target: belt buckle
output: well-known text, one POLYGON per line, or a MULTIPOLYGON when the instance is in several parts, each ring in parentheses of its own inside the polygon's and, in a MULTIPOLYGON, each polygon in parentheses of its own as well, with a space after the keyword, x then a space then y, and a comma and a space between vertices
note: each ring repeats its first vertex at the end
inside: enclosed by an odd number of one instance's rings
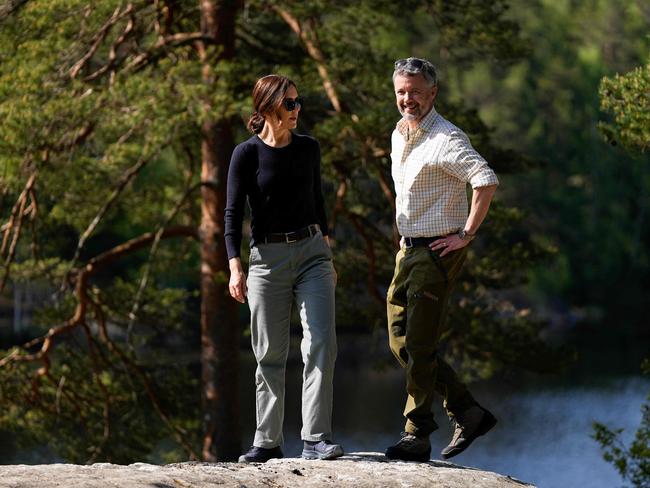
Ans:
POLYGON ((408 237, 406 237, 405 236, 404 241, 405 248, 411 248, 413 247, 412 238, 408 237))
POLYGON ((297 238, 293 239, 290 239, 289 235, 294 234, 294 235, 297 233, 293 232, 291 233, 286 233, 285 236, 286 243, 292 243, 297 241, 298 240, 297 238))

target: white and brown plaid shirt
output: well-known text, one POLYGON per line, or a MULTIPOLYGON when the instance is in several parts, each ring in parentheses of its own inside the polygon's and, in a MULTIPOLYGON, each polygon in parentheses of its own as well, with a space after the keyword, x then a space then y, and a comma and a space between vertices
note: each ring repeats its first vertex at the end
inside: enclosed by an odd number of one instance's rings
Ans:
POLYGON ((408 237, 427 237, 442 236, 459 231, 464 227, 468 215, 467 182, 474 188, 499 184, 497 176, 484 159, 472 146, 466 134, 441 116, 433 109, 421 120, 416 130, 410 130, 405 119, 400 120, 392 134, 392 173, 396 194, 396 220, 400 235, 408 237))

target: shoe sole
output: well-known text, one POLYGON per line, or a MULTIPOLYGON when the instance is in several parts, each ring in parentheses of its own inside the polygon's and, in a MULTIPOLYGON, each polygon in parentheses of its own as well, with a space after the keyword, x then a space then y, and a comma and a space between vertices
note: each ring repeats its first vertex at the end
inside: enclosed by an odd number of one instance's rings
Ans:
POLYGON ((254 463, 260 464, 264 463, 272 459, 282 459, 277 457, 265 459, 264 460, 260 459, 251 460, 247 459, 242 456, 240 456, 238 460, 239 463, 243 463, 256 464, 254 463))
POLYGON ((344 452, 342 448, 338 448, 333 450, 333 451, 329 453, 321 454, 313 450, 303 450, 302 454, 302 458, 308 460, 329 460, 337 458, 343 456, 344 452))
POLYGON ((431 453, 431 449, 426 453, 419 454, 397 453, 393 453, 388 450, 385 452, 385 456, 389 459, 394 460, 410 461, 421 462, 426 462, 430 461, 431 453))
POLYGON ((444 459, 448 459, 457 455, 461 453, 465 450, 472 444, 474 440, 490 431, 497 423, 497 419, 488 411, 484 410, 485 413, 474 435, 470 438, 467 441, 464 445, 457 447, 446 453, 441 453, 441 457, 444 459))
POLYGON ((238 459, 239 464, 240 463, 264 463, 272 459, 281 459, 285 456, 276 456, 264 459, 259 458, 255 459, 252 459, 246 458, 246 455, 241 455, 238 459))

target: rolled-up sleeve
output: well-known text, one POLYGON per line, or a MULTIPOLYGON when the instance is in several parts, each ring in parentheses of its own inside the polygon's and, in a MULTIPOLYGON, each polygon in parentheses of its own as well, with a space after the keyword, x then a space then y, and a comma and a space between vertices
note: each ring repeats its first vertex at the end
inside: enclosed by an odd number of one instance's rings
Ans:
POLYGON ((461 131, 454 131, 450 136, 444 147, 441 155, 442 167, 449 174, 465 182, 470 183, 473 189, 486 186, 498 185, 499 181, 495 173, 489 166, 487 162, 472 146, 467 136, 461 131))

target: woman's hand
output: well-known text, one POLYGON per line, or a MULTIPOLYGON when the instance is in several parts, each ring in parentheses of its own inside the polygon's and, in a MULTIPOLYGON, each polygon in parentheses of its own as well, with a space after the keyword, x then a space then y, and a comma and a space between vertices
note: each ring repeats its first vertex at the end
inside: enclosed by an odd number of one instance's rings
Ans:
POLYGON ((229 288, 230 295, 236 300, 244 304, 247 294, 246 275, 243 270, 241 263, 241 259, 238 256, 229 260, 230 273, 229 288))

